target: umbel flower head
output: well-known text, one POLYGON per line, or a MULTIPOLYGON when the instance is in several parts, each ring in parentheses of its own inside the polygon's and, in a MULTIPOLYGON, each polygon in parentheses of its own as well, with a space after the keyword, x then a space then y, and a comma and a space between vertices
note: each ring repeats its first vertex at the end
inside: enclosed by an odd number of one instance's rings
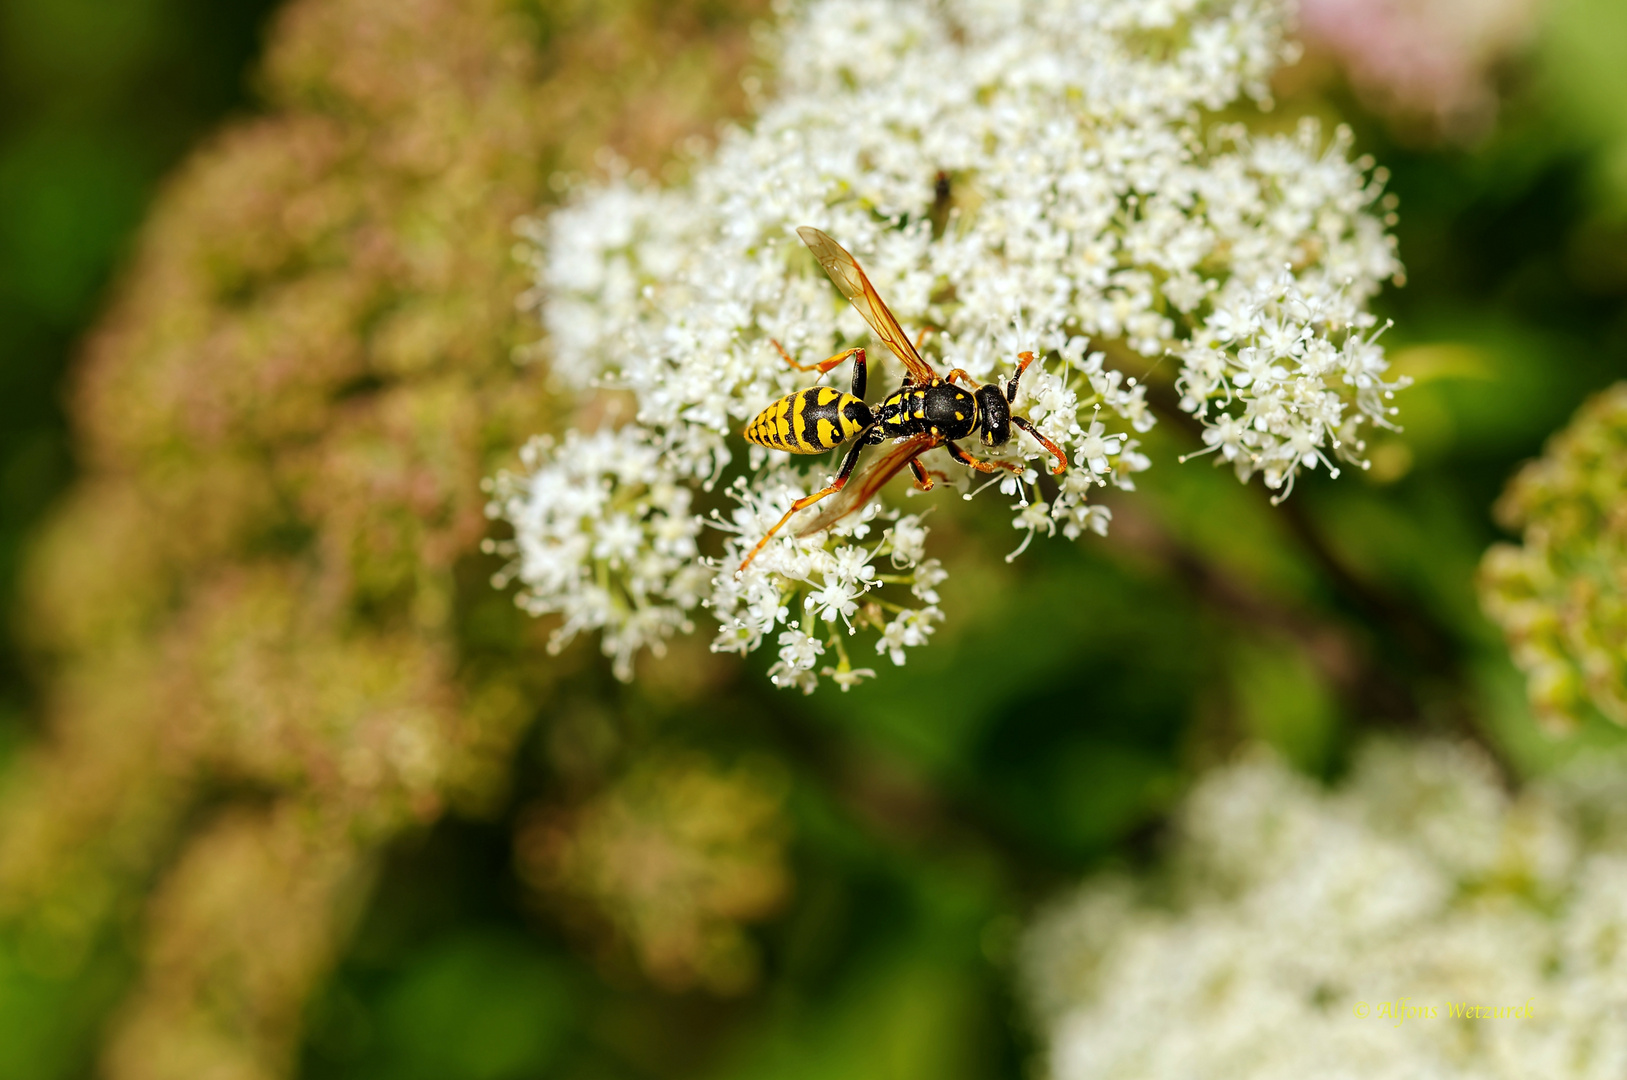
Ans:
POLYGON ((1627 954, 1626 950, 1627 820, 1620 793, 1627 770, 1620 756, 1583 759, 1564 773, 1511 797, 1483 757, 1456 745, 1370 745, 1342 786, 1328 792, 1266 755, 1212 773, 1192 792, 1178 820, 1175 850, 1161 880, 1098 879, 1040 919, 1024 941, 1024 982, 1043 1029, 1050 1080, 1093 1080, 1112 1077, 1283 1080, 1332 1077, 1403 1077, 1424 1080, 1521 1080, 1528 1077, 1615 1078, 1627 1071, 1627 954))
MULTIPOLYGON (((1106 0, 1102 3, 815 0, 789 13, 777 39, 777 85, 749 128, 730 131, 681 189, 625 174, 579 191, 568 207, 524 226, 546 338, 538 347, 561 387, 584 396, 631 393, 635 419, 621 430, 533 443, 523 472, 496 477, 490 513, 514 525, 510 569, 528 609, 565 615, 555 644, 596 629, 624 678, 634 653, 690 626, 695 607, 710 607, 720 651, 778 647, 775 683, 811 690, 825 673, 846 687, 882 659, 901 664, 942 619, 925 525, 884 496, 828 531, 800 537, 794 521, 738 576, 735 566, 796 498, 825 485, 826 467, 804 473, 780 453, 746 447, 737 434, 769 402, 810 382, 777 354, 775 340, 804 362, 871 345, 871 385, 896 385, 858 313, 841 300, 794 230, 815 225, 852 251, 908 332, 931 327, 922 349, 942 373, 959 367, 981 382, 1009 377, 1020 351, 1039 354, 1012 407, 1067 451, 1072 467, 1052 485, 1041 444, 1024 434, 987 455, 1021 466, 994 484, 1024 548, 1035 535, 1105 533, 1110 515, 1089 497, 1149 466, 1136 437, 1153 426, 1145 386, 1108 356, 1169 370, 1181 407, 1203 424, 1205 452, 1285 496, 1299 471, 1361 459, 1363 425, 1387 423, 1393 388, 1366 303, 1399 270, 1370 162, 1348 159, 1350 136, 1306 122, 1293 134, 1259 134, 1212 116, 1244 99, 1267 104, 1266 78, 1292 53, 1283 0, 1106 0), (700 491, 727 493, 733 512, 704 515, 700 491), (617 457, 641 462, 630 470, 590 464, 617 457)), ((922 463, 969 496, 975 489, 967 470, 936 449, 922 463)))

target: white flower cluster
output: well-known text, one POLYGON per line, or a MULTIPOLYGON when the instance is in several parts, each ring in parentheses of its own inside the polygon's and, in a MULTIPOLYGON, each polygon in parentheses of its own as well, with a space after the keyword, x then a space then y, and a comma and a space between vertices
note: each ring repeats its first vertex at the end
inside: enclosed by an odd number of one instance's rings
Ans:
POLYGON ((692 492, 667 466, 666 457, 636 425, 586 436, 571 431, 560 448, 546 435, 533 440, 520 452, 526 475, 502 472, 487 486, 493 496, 487 515, 503 517, 514 525, 515 540, 486 543, 486 549, 512 558, 496 579, 499 588, 517 576, 527 587, 518 600, 531 615, 562 614, 563 620, 549 642, 555 653, 582 631, 601 630, 604 655, 611 657, 617 678, 630 679, 634 654, 647 646, 658 652, 673 633, 693 629, 686 614, 700 603, 712 575, 697 559, 696 541, 702 525, 691 511, 692 492))
MULTIPOLYGON (((942 373, 958 366, 980 381, 1009 378, 1021 350, 1042 357, 1024 377, 1013 409, 1068 451, 1071 468, 1053 485, 1042 448, 1025 433, 987 456, 1035 466, 1001 484, 1025 547, 1035 534, 1105 532, 1108 513, 1087 501, 1094 487, 1131 487, 1132 474, 1150 465, 1135 437, 1151 428, 1146 378, 1173 381, 1212 445, 1247 479, 1254 471, 1285 492, 1298 470, 1360 452, 1359 425, 1387 416, 1383 352, 1373 343, 1364 304, 1399 267, 1375 204, 1381 195, 1369 163, 1349 161, 1347 134, 1254 135, 1203 118, 1248 96, 1264 102, 1266 78, 1293 49, 1286 39, 1288 0, 809 0, 788 14, 778 39, 777 84, 750 127, 729 132, 684 188, 663 189, 630 175, 581 190, 568 206, 522 227, 547 337, 537 348, 565 392, 625 391, 636 399, 636 425, 670 474, 709 489, 736 462, 730 441, 763 406, 811 381, 779 358, 774 339, 805 363, 858 344, 869 347, 872 388, 891 389, 900 373, 795 236, 798 225, 816 225, 852 251, 909 333, 931 328, 921 348, 942 373)), ((712 605, 726 627, 719 648, 753 648, 783 625, 796 646, 777 672, 813 671, 812 632, 793 592, 828 588, 824 567, 852 539, 840 532, 798 539, 795 522, 735 581, 735 546, 718 562, 712 605)), ((789 492, 821 487, 827 469, 797 470, 780 453, 751 448, 752 480, 733 528, 766 527, 789 492)), ((565 608, 577 574, 534 580, 522 567, 518 576, 545 611, 565 608)), ((966 494, 973 478, 940 448, 921 461, 966 494)), ((828 629, 852 630, 838 605, 814 605, 828 629)), ((904 570, 919 554, 909 545, 886 552, 904 570)), ((846 363, 827 378, 845 388, 846 363)))
POLYGON ((1180 359, 1181 407, 1204 422, 1203 442, 1233 465, 1242 481, 1261 471, 1266 485, 1286 497, 1298 470, 1323 464, 1339 475, 1323 448, 1365 467, 1360 429, 1365 422, 1389 427, 1390 399, 1406 380, 1383 381, 1388 364, 1364 304, 1382 282, 1400 273, 1392 239, 1365 209, 1381 197, 1379 182, 1364 183, 1362 170, 1346 158, 1350 134, 1343 128, 1319 157, 1319 126, 1307 121, 1295 138, 1251 139, 1241 127, 1215 130, 1234 147, 1224 169, 1248 174, 1241 187, 1252 194, 1281 190, 1286 196, 1283 205, 1254 204, 1258 216, 1243 230, 1216 231, 1217 242, 1257 251, 1264 257, 1234 261, 1233 273, 1218 285, 1184 340, 1165 346, 1180 359))
MULTIPOLYGON (((768 673, 775 686, 796 686, 811 693, 822 674, 845 689, 874 674, 874 669, 853 667, 843 636, 865 626, 881 632, 874 651, 903 666, 906 648, 922 645, 942 618, 936 586, 947 577, 938 560, 924 557, 927 529, 916 514, 897 518, 871 547, 864 546, 877 518, 888 512, 874 502, 853 517, 830 528, 830 536, 814 542, 775 544, 764 552, 750 574, 720 575, 710 602, 722 627, 713 647, 715 651, 751 652, 781 624, 787 628, 777 634, 779 660, 768 673), (832 666, 820 664, 828 643, 837 662, 832 666), (919 607, 904 605, 905 590, 919 607)), ((733 567, 803 491, 781 488, 762 494, 742 479, 731 490, 740 504, 726 528, 733 533, 725 554, 725 564, 733 567)))
POLYGON ((1345 785, 1329 793, 1264 755, 1211 775, 1192 793, 1180 818, 1178 849, 1159 882, 1098 881, 1041 919, 1024 942, 1025 981, 1043 1025, 1053 1080, 1119 1077, 1278 1080, 1353 1077, 1435 1080, 1621 1077, 1627 1068, 1627 808, 1619 798, 1627 771, 1621 758, 1595 758, 1511 798, 1479 756, 1454 746, 1381 744, 1369 747, 1345 785))

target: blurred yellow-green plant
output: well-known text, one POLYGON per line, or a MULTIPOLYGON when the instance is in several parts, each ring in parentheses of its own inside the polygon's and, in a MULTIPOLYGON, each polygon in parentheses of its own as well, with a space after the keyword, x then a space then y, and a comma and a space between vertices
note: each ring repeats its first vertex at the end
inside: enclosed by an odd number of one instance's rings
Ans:
POLYGON ((1524 538, 1520 546, 1501 544, 1491 547, 1482 566, 1481 589, 1486 612, 1506 633, 1514 659, 1526 677, 1532 708, 1541 720, 1562 729, 1574 729, 1591 707, 1615 723, 1627 725, 1627 384, 1619 384, 1587 402, 1569 426, 1551 440, 1543 456, 1521 469, 1497 505, 1498 521, 1524 538))
POLYGON ((701 755, 654 752, 641 759, 624 777, 586 804, 564 811, 540 805, 529 812, 516 837, 517 870, 522 880, 584 921, 587 942, 606 939, 594 924, 607 921, 616 932, 607 943, 627 942, 644 972, 674 991, 700 986, 722 993, 738 993, 755 982, 758 959, 755 946, 739 927, 773 913, 785 901, 790 884, 785 863, 786 826, 782 785, 775 782, 775 763, 745 763, 727 771, 701 755))
POLYGON ((619 10, 558 4, 378 2, 295 3, 279 14, 261 74, 267 112, 224 130, 165 187, 111 310, 89 341, 73 398, 84 475, 46 526, 25 573, 24 632, 53 674, 45 708, 51 736, 13 767, 0 814, 0 909, 19 921, 24 960, 48 971, 73 970, 109 934, 140 925, 139 974, 110 1032, 105 1070, 113 1076, 263 1076, 286 1072, 297 1047, 304 1000, 331 964, 384 842, 454 806, 476 813, 503 798, 508 760, 551 672, 456 647, 463 609, 459 582, 485 584, 476 546, 486 528, 478 480, 521 433, 547 423, 549 403, 538 372, 515 369, 510 353, 530 336, 514 307, 523 282, 511 254, 513 220, 546 200, 556 171, 587 168, 601 144, 656 167, 680 137, 705 131, 735 103, 751 5, 626 5, 619 10))

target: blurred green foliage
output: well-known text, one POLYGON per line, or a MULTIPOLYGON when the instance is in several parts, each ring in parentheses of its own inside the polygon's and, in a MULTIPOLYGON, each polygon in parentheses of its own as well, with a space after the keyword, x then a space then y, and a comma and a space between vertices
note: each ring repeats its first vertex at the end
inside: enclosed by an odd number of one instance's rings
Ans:
MULTIPOLYGON (((126 0, 9 0, 0 7, 0 610, 11 611, 20 548, 29 527, 66 483, 74 467, 62 405, 63 375, 76 343, 97 310, 160 177, 227 111, 246 107, 245 67, 259 45, 259 30, 274 0, 126 0)), ((0 747, 13 741, 32 695, 7 622, 0 629, 0 747)))
MULTIPOLYGON (((73 474, 73 454, 63 408, 64 376, 76 345, 103 301, 112 277, 159 179, 221 116, 247 104, 244 73, 273 0, 141 0, 112 4, 84 0, 10 0, 0 7, 0 613, 0 764, 28 734, 38 689, 15 645, 13 606, 20 555, 27 533, 73 474)), ((115 957, 93 960, 76 980, 65 981, 28 960, 29 941, 10 940, 0 953, 0 1076, 77 1076, 90 1059, 97 1029, 118 999, 128 975, 127 964, 115 957)))
MULTIPOLYGON (((1195 773, 1249 738, 1265 739, 1311 773, 1337 774, 1357 733, 1375 726, 1450 732, 1485 741, 1516 774, 1621 735, 1602 720, 1560 743, 1538 731, 1501 637, 1480 615, 1472 584, 1481 555, 1498 536, 1490 508, 1511 472, 1592 392, 1627 374, 1627 127, 1622 109, 1627 17, 1611 0, 1555 0, 1548 33, 1512 76, 1498 127, 1473 148, 1408 143, 1334 84, 1284 100, 1283 111, 1336 111, 1358 126, 1358 143, 1391 169, 1409 285, 1381 298, 1396 366, 1417 382, 1400 400, 1407 430, 1376 445, 1370 476, 1308 477, 1281 509, 1202 461, 1150 471, 1137 494, 1117 500, 1110 540, 1038 544, 1015 566, 1002 559, 1017 537, 947 507, 936 510, 934 543, 955 553, 943 605, 954 617, 929 648, 850 694, 780 695, 761 676, 690 647, 619 686, 582 641, 557 662, 559 685, 513 764, 512 793, 491 819, 446 818, 392 848, 341 969, 308 1007, 303 1076, 515 1080, 527 1077, 891 1080, 1020 1075, 1032 1051, 1008 982, 1013 935, 1037 902, 1091 869, 1143 859, 1157 848, 1161 818, 1195 773), (762 954, 756 989, 734 997, 667 991, 539 899, 514 866, 513 837, 529 807, 580 804, 670 746, 785 763, 791 892, 776 917, 750 931, 762 954)), ((0 602, 9 612, 19 543, 72 472, 60 395, 65 358, 90 321, 157 178, 211 119, 242 102, 242 77, 265 2, 10 0, 0 28, 0 602)), ((95 1035, 130 977, 127 955, 98 953, 66 976, 27 962, 24 941, 0 947, 0 1057, 19 1077, 73 1077, 92 1069, 95 1035)), ((503 663, 522 633, 510 600, 468 572, 456 629, 466 663, 503 663)), ((0 650, 0 737, 17 742, 32 700, 14 649, 0 650)), ((1169 414, 1151 437, 1177 453, 1195 441, 1169 414)))

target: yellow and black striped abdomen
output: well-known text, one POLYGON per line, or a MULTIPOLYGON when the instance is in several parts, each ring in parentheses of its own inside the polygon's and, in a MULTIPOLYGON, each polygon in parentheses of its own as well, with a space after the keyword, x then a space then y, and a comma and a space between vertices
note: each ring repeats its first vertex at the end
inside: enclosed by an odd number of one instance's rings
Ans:
POLYGON ((800 454, 814 454, 828 451, 852 438, 870 423, 870 410, 860 398, 822 385, 795 392, 773 402, 750 423, 743 434, 748 441, 767 447, 800 454))

